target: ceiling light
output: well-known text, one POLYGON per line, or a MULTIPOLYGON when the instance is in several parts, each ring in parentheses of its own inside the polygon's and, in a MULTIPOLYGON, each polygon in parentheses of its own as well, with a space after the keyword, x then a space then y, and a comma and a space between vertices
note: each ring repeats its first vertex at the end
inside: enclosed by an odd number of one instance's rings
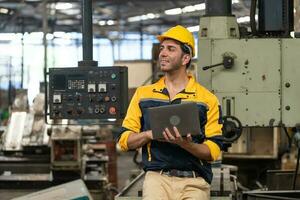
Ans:
POLYGON ((4 14, 8 14, 9 10, 5 8, 0 8, 0 13, 4 14))
POLYGON ((198 4, 194 5, 195 9, 198 10, 205 10, 206 6, 205 3, 200 3, 202 4, 198 4))
POLYGON ((108 20, 107 23, 107 25, 114 25, 115 23, 116 22, 112 20, 108 20))
POLYGON ((71 9, 73 7, 71 3, 56 3, 55 8, 58 10, 71 9))
POLYGON ((232 0, 232 4, 240 3, 239 2, 239 0, 232 0))
POLYGON ((106 21, 102 20, 97 23, 101 26, 104 26, 106 23, 106 21))
MULTIPOLYGON (((237 18, 237 22, 239 23, 243 23, 250 22, 250 16, 243 16, 245 17, 241 17, 237 18)), ((255 18, 255 20, 258 20, 258 16, 256 13, 255 18)))
POLYGON ((131 17, 128 18, 128 22, 135 22, 145 20, 159 18, 160 16, 159 14, 149 13, 145 15, 143 15, 131 17))
POLYGON ((196 8, 193 6, 187 6, 183 8, 182 11, 184 13, 188 12, 192 12, 196 11, 196 8))
POLYGON ((187 27, 187 29, 191 32, 198 32, 200 28, 200 26, 198 25, 196 26, 187 27))
POLYGON ((81 13, 81 11, 82 10, 78 9, 73 8, 75 9, 69 9, 61 10, 62 13, 64 13, 68 15, 77 15, 81 13))
POLYGON ((141 20, 141 16, 136 16, 132 17, 129 17, 128 20, 129 22, 133 22, 140 21, 141 20))
POLYGON ((237 22, 240 23, 250 22, 250 16, 243 16, 245 17, 241 17, 237 18, 237 22))
POLYGON ((182 13, 182 9, 180 8, 175 8, 173 9, 165 10, 165 12, 163 12, 167 15, 177 15, 182 13))
POLYGON ((151 13, 149 13, 146 15, 148 19, 154 19, 155 18, 155 14, 151 13))

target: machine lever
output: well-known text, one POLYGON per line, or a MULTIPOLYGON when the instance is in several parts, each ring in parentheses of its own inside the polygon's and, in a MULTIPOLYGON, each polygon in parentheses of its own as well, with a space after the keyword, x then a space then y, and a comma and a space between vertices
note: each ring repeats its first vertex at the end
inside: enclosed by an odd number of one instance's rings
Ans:
POLYGON ((222 66, 223 65, 225 69, 229 69, 232 68, 232 67, 234 63, 234 58, 230 56, 224 56, 223 58, 223 62, 221 63, 216 64, 208 66, 205 66, 201 69, 205 70, 219 66, 222 66))

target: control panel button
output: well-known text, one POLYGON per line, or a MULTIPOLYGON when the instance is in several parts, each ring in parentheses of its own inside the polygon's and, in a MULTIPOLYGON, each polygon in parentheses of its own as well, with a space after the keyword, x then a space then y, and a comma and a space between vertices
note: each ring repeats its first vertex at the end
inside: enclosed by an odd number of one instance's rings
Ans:
POLYGON ((107 92, 107 85, 105 84, 98 84, 98 92, 107 92))
POLYGON ((91 93, 96 92, 96 84, 88 84, 88 92, 91 93))
POLYGON ((117 98, 116 96, 112 96, 111 99, 112 102, 116 102, 117 98))
POLYGON ((112 107, 109 108, 109 114, 114 115, 116 114, 116 108, 112 106, 112 107))
POLYGON ((111 76, 112 79, 116 79, 117 75, 114 73, 112 73, 111 76))
POLYGON ((104 99, 105 102, 109 102, 110 101, 110 97, 109 96, 105 96, 104 99))
POLYGON ((58 104, 56 103, 61 103, 61 94, 54 94, 53 97, 53 103, 58 104))
POLYGON ((100 111, 101 114, 105 113, 106 109, 105 110, 105 106, 102 106, 99 111, 100 111))

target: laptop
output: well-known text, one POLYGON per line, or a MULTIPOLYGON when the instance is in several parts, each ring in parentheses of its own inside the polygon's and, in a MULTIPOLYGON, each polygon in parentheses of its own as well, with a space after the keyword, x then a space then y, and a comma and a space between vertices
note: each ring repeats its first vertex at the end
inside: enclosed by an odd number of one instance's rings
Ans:
POLYGON ((196 103, 192 102, 177 104, 155 107, 148 109, 150 125, 151 131, 152 129, 153 139, 160 139, 164 138, 162 134, 166 127, 169 129, 172 134, 175 134, 172 127, 176 126, 182 136, 186 136, 189 132, 192 135, 200 135, 200 125, 198 108, 196 103))

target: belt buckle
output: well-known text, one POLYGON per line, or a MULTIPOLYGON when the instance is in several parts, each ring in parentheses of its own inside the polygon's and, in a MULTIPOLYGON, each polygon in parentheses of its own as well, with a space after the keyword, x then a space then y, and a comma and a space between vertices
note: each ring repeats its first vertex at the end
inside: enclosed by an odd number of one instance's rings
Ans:
POLYGON ((179 177, 179 174, 177 170, 173 169, 171 169, 170 171, 169 169, 169 174, 170 176, 174 176, 179 177))
POLYGON ((169 176, 182 177, 196 178, 197 176, 195 172, 193 171, 182 171, 174 169, 171 169, 166 171, 162 170, 161 169, 161 173, 163 173, 169 176))

